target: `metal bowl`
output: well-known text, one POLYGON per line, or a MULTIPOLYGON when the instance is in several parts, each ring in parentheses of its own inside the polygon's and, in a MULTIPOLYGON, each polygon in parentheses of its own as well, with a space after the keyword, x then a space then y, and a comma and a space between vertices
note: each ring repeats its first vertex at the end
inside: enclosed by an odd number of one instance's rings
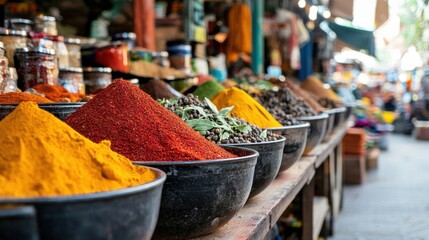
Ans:
POLYGON ((255 167, 258 155, 256 151, 249 149, 234 147, 222 147, 238 156, 237 158, 197 161, 175 162, 133 162, 136 164, 155 167, 165 171, 168 177, 164 185, 161 201, 161 205, 158 223, 154 234, 153 239, 188 239, 212 232, 226 223, 243 207, 249 196, 251 190, 255 167))
POLYGON ((344 104, 346 108, 345 119, 348 119, 352 113, 354 108, 356 105, 355 103, 351 102, 347 102, 344 104))
MULTIPOLYGON (((81 107, 86 102, 75 102, 71 103, 40 103, 38 104, 39 108, 40 108, 49 112, 56 116, 58 118, 62 120, 63 120, 73 113, 75 111, 81 107)), ((0 121, 4 118, 16 108, 19 104, 0 104, 0 121)))
POLYGON ((306 147, 303 154, 307 154, 313 150, 317 145, 321 143, 325 135, 326 131, 326 125, 328 122, 329 115, 325 113, 315 116, 305 117, 301 117, 297 118, 297 120, 306 122, 310 123, 310 128, 309 133, 307 137, 307 142, 306 147))
MULTIPOLYGON (((23 227, 30 228, 35 226, 30 223, 37 221, 37 232, 33 231, 33 235, 38 234, 38 239, 71 239, 133 239, 137 240, 144 239, 150 240, 153 233, 157 222, 163 184, 166 179, 166 174, 160 170, 156 169, 151 169, 157 174, 157 179, 151 182, 132 187, 111 191, 88 194, 54 197, 24 198, 4 198, 0 199, 0 205, 7 204, 11 204, 21 206, 29 206, 35 208, 35 215, 27 210, 19 215, 25 220, 29 222, 29 226, 21 224, 23 227), (35 217, 32 221, 31 216, 35 217)), ((9 214, 0 215, 0 218, 9 216, 12 219, 15 215, 9 214)), ((22 231, 28 231, 23 228, 22 231)))
POLYGON ((328 120, 326 127, 326 131, 324 140, 331 134, 333 129, 334 129, 335 110, 334 109, 330 109, 323 112, 329 115, 328 120))
POLYGON ((304 151, 307 141, 307 135, 309 130, 310 124, 308 123, 302 123, 298 125, 287 126, 276 128, 268 128, 268 130, 272 131, 286 138, 281 165, 279 171, 280 172, 287 170, 291 166, 300 159, 304 151))
POLYGON ((340 107, 342 108, 336 108, 332 109, 335 110, 334 127, 335 128, 342 124, 345 121, 346 109, 345 107, 340 107))
POLYGON ((231 146, 242 147, 252 149, 258 152, 259 154, 255 168, 253 182, 249 198, 255 196, 264 190, 274 180, 278 173, 282 162, 283 151, 285 144, 285 139, 283 136, 281 139, 273 141, 267 142, 249 143, 227 144, 219 144, 222 146, 231 146))

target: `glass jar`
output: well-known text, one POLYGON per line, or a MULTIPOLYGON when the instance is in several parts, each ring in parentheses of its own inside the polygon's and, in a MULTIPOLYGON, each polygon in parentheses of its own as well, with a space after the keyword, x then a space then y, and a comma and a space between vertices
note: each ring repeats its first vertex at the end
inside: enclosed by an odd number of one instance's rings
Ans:
POLYGON ((112 40, 113 41, 119 41, 127 45, 130 50, 134 48, 136 45, 136 34, 133 32, 120 32, 122 33, 117 33, 113 35, 112 40))
POLYGON ((160 66, 169 68, 170 67, 169 56, 168 52, 162 51, 160 52, 154 52, 153 55, 153 63, 154 63, 160 66))
POLYGON ((0 42, 0 93, 3 91, 6 83, 7 74, 8 66, 8 60, 6 56, 5 55, 6 51, 3 42, 0 42))
POLYGON ((5 25, 5 27, 11 29, 16 30, 31 31, 32 29, 33 22, 32 21, 28 19, 18 18, 13 18, 11 19, 7 19, 4 21, 5 25))
POLYGON ((14 59, 16 68, 18 75, 18 87, 23 91, 36 85, 41 84, 58 85, 57 79, 55 75, 56 68, 55 57, 55 52, 53 49, 39 48, 29 49, 31 48, 19 48, 15 50, 14 59))
POLYGON ((82 68, 78 68, 71 67, 67 68, 64 68, 59 70, 59 85, 62 86, 70 92, 72 93, 76 93, 85 94, 85 84, 83 80, 83 72, 82 68))
POLYGON ((42 16, 37 16, 35 19, 35 31, 45 33, 51 35, 58 35, 57 24, 56 26, 56 21, 55 17, 50 16, 46 16, 40 15, 42 16))
POLYGON ((69 67, 69 56, 67 48, 64 42, 64 37, 60 36, 47 36, 47 39, 53 41, 53 49, 55 50, 56 54, 58 68, 65 68, 69 67))
POLYGON ((15 68, 9 67, 7 73, 6 82, 5 86, 3 90, 3 93, 14 92, 19 92, 20 90, 18 89, 17 82, 18 76, 15 68))
POLYGON ((3 42, 6 50, 6 57, 8 58, 9 62, 9 67, 14 67, 14 50, 18 48, 25 48, 27 43, 27 33, 26 31, 18 30, 13 30, 2 28, 0 28, 0 41, 3 42))
POLYGON ((80 46, 81 40, 77 38, 64 38, 64 42, 68 51, 69 62, 69 66, 72 67, 81 67, 81 44, 80 46))
POLYGON ((86 94, 94 94, 107 87, 112 81, 112 76, 111 74, 112 70, 111 68, 103 67, 88 67, 83 69, 83 73, 85 86, 86 90, 86 94))
POLYGON ((191 64, 192 54, 192 49, 190 44, 184 41, 171 41, 167 42, 167 51, 169 55, 170 66, 173 68, 180 70, 188 74, 192 72, 191 64))

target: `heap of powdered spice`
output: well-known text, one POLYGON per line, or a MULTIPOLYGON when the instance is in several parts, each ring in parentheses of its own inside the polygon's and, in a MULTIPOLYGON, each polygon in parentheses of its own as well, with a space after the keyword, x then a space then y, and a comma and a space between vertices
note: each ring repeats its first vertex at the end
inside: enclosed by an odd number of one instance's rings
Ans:
POLYGON ((124 80, 116 80, 64 121, 76 130, 93 141, 98 142, 106 139, 111 141, 113 150, 135 161, 179 161, 219 159, 237 157, 222 148, 207 140, 191 128, 181 119, 158 103, 137 87, 124 80))
POLYGON ((15 104, 27 101, 29 101, 37 103, 51 103, 52 101, 44 97, 34 94, 22 92, 10 92, 8 93, 0 94, 0 103, 3 104, 15 104))
POLYGON ((56 86, 45 84, 41 84, 34 86, 33 89, 40 93, 44 94, 46 98, 47 98, 55 102, 69 102, 67 101, 74 102, 81 101, 81 99, 86 96, 82 94, 80 94, 70 93, 68 90, 61 86, 56 86))
POLYGON ((146 183, 156 179, 156 173, 147 168, 133 165, 127 158, 111 150, 109 141, 94 143, 48 112, 41 109, 34 102, 23 102, 17 108, 0 122, 0 197, 39 197, 58 196, 93 193, 121 189, 146 183))

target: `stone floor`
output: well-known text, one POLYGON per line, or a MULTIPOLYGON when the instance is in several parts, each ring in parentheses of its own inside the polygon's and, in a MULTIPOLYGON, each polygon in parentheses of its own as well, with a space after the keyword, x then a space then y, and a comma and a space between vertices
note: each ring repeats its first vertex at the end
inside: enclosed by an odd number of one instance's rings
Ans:
POLYGON ((418 141, 411 137, 399 135, 390 135, 388 139, 389 149, 380 155, 378 169, 368 172, 366 180, 362 185, 345 187, 343 209, 336 221, 334 236, 328 239, 331 240, 429 240, 429 142, 418 141))

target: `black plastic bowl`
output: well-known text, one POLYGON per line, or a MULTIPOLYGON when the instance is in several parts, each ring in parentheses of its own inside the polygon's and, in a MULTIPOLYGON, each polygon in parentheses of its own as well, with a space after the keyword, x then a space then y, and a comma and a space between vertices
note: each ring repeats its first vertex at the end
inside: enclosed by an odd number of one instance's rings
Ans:
POLYGON ((342 108, 336 108, 332 110, 335 110, 334 127, 335 128, 342 124, 346 118, 345 119, 346 112, 346 108, 344 107, 340 107, 342 108))
POLYGON ((326 131, 324 141, 332 132, 332 131, 334 128, 335 112, 337 112, 333 109, 330 109, 323 112, 329 115, 326 127, 326 131))
POLYGON ((248 148, 252 149, 258 152, 259 154, 255 168, 253 182, 249 198, 255 196, 264 190, 274 180, 278 173, 282 162, 283 151, 285 144, 285 139, 283 136, 281 139, 273 141, 268 142, 250 143, 226 144, 219 144, 222 146, 234 146, 248 148))
POLYGON ((160 212, 158 223, 156 227, 153 239, 187 239, 203 235, 214 231, 226 223, 243 207, 249 196, 251 190, 255 167, 258 155, 256 151, 249 149, 234 147, 222 147, 238 156, 237 158, 211 160, 178 162, 133 162, 136 164, 149 166, 158 168, 166 172, 167 176, 162 195, 160 212))
POLYGON ((329 115, 324 113, 316 116, 305 117, 301 117, 297 118, 297 120, 306 122, 310 123, 310 128, 309 133, 307 137, 307 142, 306 147, 303 154, 307 154, 313 150, 317 145, 321 143, 325 135, 326 131, 326 123, 327 125, 329 115))
MULTIPOLYGON (((166 174, 157 169, 151 169, 157 173, 157 179, 151 182, 136 186, 112 191, 88 194, 58 197, 24 198, 6 198, 0 199, 0 205, 5 204, 14 204, 34 207, 36 211, 35 217, 36 217, 39 239, 48 240, 60 239, 64 240, 79 239, 91 240, 96 239, 132 239, 136 240, 145 239, 149 240, 152 236, 157 222, 160 205, 160 201, 163 184, 166 178, 166 174)), ((30 215, 21 216, 25 217, 27 221, 31 223, 30 215)), ((32 226, 20 225, 27 228, 21 230, 24 231, 32 226)))
MULTIPOLYGON (((40 103, 38 104, 39 108, 40 108, 49 112, 56 116, 58 118, 62 120, 63 120, 73 113, 75 111, 81 107, 85 102, 76 102, 72 103, 40 103)), ((0 104, 0 120, 1 120, 14 110, 19 105, 17 104, 0 104)))
POLYGON ((309 130, 310 124, 308 123, 302 123, 302 124, 290 126, 286 126, 277 128, 268 128, 268 129, 286 138, 281 165, 279 171, 280 172, 287 170, 291 166, 300 159, 304 151, 307 141, 307 135, 309 130))

